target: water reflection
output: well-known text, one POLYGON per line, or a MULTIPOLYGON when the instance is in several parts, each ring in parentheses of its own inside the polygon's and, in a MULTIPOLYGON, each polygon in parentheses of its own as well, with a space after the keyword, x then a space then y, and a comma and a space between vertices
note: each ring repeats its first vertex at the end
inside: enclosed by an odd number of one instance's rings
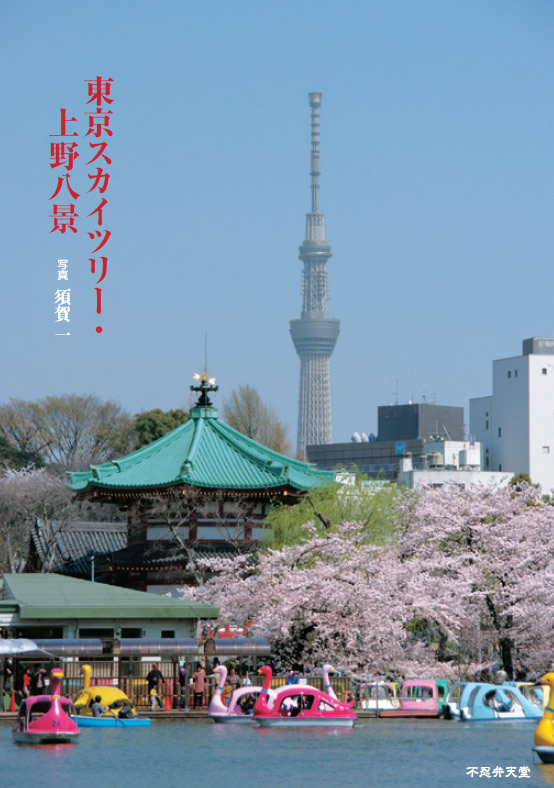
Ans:
MULTIPOLYGON (((88 788, 117 784, 141 788, 154 784, 169 788, 181 788, 185 785, 207 786, 280 788, 284 786, 315 788, 354 788, 370 786, 422 786, 455 788, 479 781, 467 775, 467 767, 512 767, 528 769, 530 777, 518 783, 523 786, 554 786, 554 766, 539 764, 531 751, 535 725, 526 723, 464 723, 435 720, 360 720, 354 729, 261 729, 254 725, 216 725, 209 721, 167 721, 155 720, 150 728, 120 729, 84 729, 76 745, 17 746, 12 742, 10 724, 0 724, 1 786, 7 788, 21 784, 23 766, 26 786, 36 774, 39 788, 58 788, 78 782, 88 788)), ((493 779, 500 787, 512 785, 511 777, 493 779)))

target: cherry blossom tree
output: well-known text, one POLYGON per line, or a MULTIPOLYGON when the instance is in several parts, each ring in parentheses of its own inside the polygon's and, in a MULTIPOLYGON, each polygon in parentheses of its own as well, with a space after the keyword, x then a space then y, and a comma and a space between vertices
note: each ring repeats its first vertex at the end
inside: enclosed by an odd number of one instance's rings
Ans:
POLYGON ((551 540, 554 529, 554 508, 542 501, 538 490, 529 485, 521 485, 516 493, 510 488, 495 491, 488 488, 430 490, 422 495, 414 512, 412 525, 402 542, 402 559, 433 562, 457 566, 470 586, 470 593, 464 597, 464 619, 473 627, 480 649, 492 651, 501 661, 505 671, 512 676, 514 665, 514 653, 518 660, 540 664, 550 658, 554 647, 552 632, 552 603, 554 599, 554 569, 551 540))
POLYGON ((241 624, 251 620, 256 631, 271 639, 275 656, 283 662, 331 661, 354 673, 367 673, 375 664, 381 673, 397 677, 428 675, 470 678, 498 658, 509 675, 513 672, 514 658, 537 670, 553 653, 551 612, 554 592, 551 540, 554 522, 554 508, 543 503, 534 488, 522 487, 519 491, 453 488, 424 491, 416 500, 410 495, 397 497, 399 530, 396 543, 373 545, 363 523, 345 522, 325 532, 313 523, 305 524, 300 542, 231 561, 211 562, 210 569, 218 574, 201 587, 187 591, 199 600, 219 605, 221 622, 241 624))
POLYGON ((237 561, 221 561, 217 567, 218 574, 204 586, 195 590, 196 599, 219 605, 221 621, 237 623, 253 620, 256 630, 272 640, 275 655, 283 662, 332 661, 353 672, 367 672, 371 664, 377 664, 382 673, 415 675, 417 667, 436 662, 432 645, 417 638, 407 625, 415 616, 434 615, 448 632, 456 635, 460 618, 452 614, 452 606, 459 596, 436 577, 426 597, 414 585, 419 576, 412 563, 399 561, 397 548, 377 546, 367 542, 363 526, 357 523, 345 523, 338 532, 326 538, 315 534, 312 524, 307 527, 307 538, 302 544, 269 551, 254 558, 243 557, 237 561))

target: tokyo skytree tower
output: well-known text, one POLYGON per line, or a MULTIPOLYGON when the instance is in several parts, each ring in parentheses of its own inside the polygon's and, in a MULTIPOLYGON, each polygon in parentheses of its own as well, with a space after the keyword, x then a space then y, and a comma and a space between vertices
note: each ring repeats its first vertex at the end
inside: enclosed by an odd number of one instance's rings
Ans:
POLYGON ((328 285, 326 264, 331 255, 331 248, 325 238, 324 215, 319 212, 318 198, 320 167, 319 138, 319 124, 321 93, 309 93, 311 112, 311 212, 306 215, 306 237, 300 249, 299 259, 303 262, 302 289, 303 305, 300 319, 290 321, 290 332, 301 363, 297 445, 298 454, 303 456, 307 445, 332 443, 330 368, 330 359, 339 334, 339 321, 328 317, 327 303, 328 285))

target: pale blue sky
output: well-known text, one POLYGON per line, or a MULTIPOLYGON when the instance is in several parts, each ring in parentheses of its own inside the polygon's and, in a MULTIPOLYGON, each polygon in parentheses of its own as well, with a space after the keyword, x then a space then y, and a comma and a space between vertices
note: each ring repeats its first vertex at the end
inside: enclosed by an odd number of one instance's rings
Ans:
POLYGON ((300 316, 301 263, 297 258, 309 206, 309 91, 322 91, 320 201, 333 254, 329 264, 330 316, 341 319, 341 333, 331 362, 334 441, 348 440, 353 431, 376 431, 376 406, 392 402, 398 379, 399 401, 427 399, 467 408, 468 398, 491 393, 491 359, 520 354, 523 337, 554 334, 554 78, 554 4, 549 0, 364 0, 277 2, 85 2, 61 0, 54 5, 37 1, 4 4, 0 16, 4 104, 2 138, 3 359, 0 400, 90 391, 131 411, 188 406, 192 374, 203 366, 205 332, 208 336, 210 370, 221 384, 217 405, 239 383, 253 384, 289 426, 295 444, 299 369, 287 322, 300 316), (91 195, 87 196, 86 79, 113 77, 111 174, 103 225, 114 233, 106 248, 110 268, 103 284, 103 335, 95 334, 94 278, 89 271, 91 195), (70 181, 78 192, 79 234, 51 233, 51 197, 59 171, 49 169, 49 134, 57 132, 60 106, 78 116, 82 153, 70 181), (69 258, 72 295, 71 337, 55 337, 54 300, 57 258, 69 258))

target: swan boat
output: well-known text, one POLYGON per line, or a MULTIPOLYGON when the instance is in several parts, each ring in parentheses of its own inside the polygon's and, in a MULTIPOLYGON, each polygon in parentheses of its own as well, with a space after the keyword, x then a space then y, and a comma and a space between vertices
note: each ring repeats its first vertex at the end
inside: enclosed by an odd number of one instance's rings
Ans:
POLYGON ((539 693, 527 698, 515 685, 497 685, 489 683, 469 683, 464 689, 459 702, 460 719, 464 721, 500 721, 521 720, 537 721, 543 716, 542 703, 542 697, 539 693))
POLYGON ((301 685, 290 685, 278 693, 272 707, 268 704, 269 687, 272 676, 272 669, 268 666, 263 666, 258 672, 265 676, 264 684, 254 707, 254 719, 262 728, 319 727, 353 727, 357 718, 356 714, 353 710, 354 700, 347 704, 342 703, 329 694, 318 689, 301 685))
POLYGON ((17 718, 13 730, 13 737, 15 742, 33 744, 70 743, 76 742, 80 732, 77 724, 70 715, 73 710, 71 699, 60 696, 61 681, 64 675, 62 670, 55 668, 50 672, 51 695, 32 696, 23 700, 20 705, 17 718))
MULTIPOLYGON (((254 723, 253 710, 257 698, 261 691, 261 687, 249 686, 236 688, 233 692, 227 707, 224 701, 222 695, 227 676, 227 666, 219 665, 213 670, 218 679, 216 689, 211 699, 208 710, 209 716, 217 723, 233 723, 250 724, 254 723)), ((273 702, 277 694, 275 690, 268 690, 269 696, 273 702)))
POLYGON ((398 697, 395 685, 391 682, 375 681, 361 684, 359 694, 361 710, 368 711, 381 712, 387 710, 394 710, 400 708, 400 701, 398 697))
POLYGON ((539 722, 535 731, 534 738, 534 745, 533 749, 539 756, 542 762, 548 764, 554 764, 554 703, 551 702, 554 698, 554 672, 549 672, 541 677, 538 683, 544 688, 545 694, 549 690, 549 701, 545 707, 542 718, 539 722))
POLYGON ((90 665, 85 664, 80 667, 83 675, 83 686, 74 701, 76 715, 75 717, 80 727, 142 727, 149 726, 151 721, 147 718, 137 719, 135 706, 125 693, 117 687, 100 685, 91 686, 91 674, 92 670, 90 665), (99 717, 93 717, 92 712, 92 707, 95 697, 100 697, 100 704, 108 709, 99 717), (130 716, 123 718, 119 716, 119 710, 126 705, 130 711, 130 716))
POLYGON ((524 696, 526 698, 536 705, 542 705, 543 712, 546 705, 549 705, 549 689, 548 685, 541 685, 537 682, 504 681, 501 687, 516 687, 524 696))
MULTIPOLYGON (((209 715, 216 723, 251 724, 255 723, 253 712, 256 701, 262 691, 262 687, 256 686, 246 686, 235 689, 232 694, 228 706, 226 706, 222 696, 223 689, 227 676, 227 669, 225 665, 218 665, 214 670, 217 680, 217 686, 210 702, 208 711, 209 715)), ((268 706, 272 708, 279 694, 290 687, 285 686, 275 689, 267 688, 268 706)), ((330 665, 324 665, 322 669, 322 676, 325 686, 329 688, 329 694, 337 698, 329 682, 329 674, 335 671, 330 665)), ((302 689, 317 689, 309 685, 301 685, 302 689)))
POLYGON ((440 713, 439 706, 439 692, 437 682, 433 680, 407 680, 403 682, 400 703, 400 707, 392 710, 379 710, 379 717, 403 718, 426 717, 439 717, 440 713))

